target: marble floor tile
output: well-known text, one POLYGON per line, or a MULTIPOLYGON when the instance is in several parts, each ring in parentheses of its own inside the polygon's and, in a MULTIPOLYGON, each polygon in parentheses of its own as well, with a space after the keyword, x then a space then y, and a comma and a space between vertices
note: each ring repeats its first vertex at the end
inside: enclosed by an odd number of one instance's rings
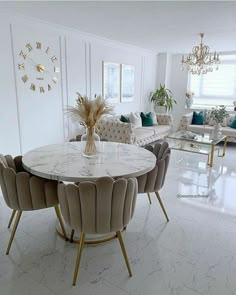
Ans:
POLYGON ((119 244, 117 240, 95 246, 86 246, 83 253, 77 285, 73 288, 72 281, 78 245, 64 242, 55 232, 55 227, 57 223, 53 209, 23 213, 9 256, 5 256, 5 251, 10 234, 7 224, 11 213, 0 196, 0 295, 36 295, 40 294, 49 295, 79 294, 84 295, 148 295, 160 294, 169 295, 229 295, 236 294, 236 237, 235 233, 236 223, 236 145, 229 145, 225 158, 215 157, 214 167, 210 170, 206 164, 206 157, 201 155, 172 151, 170 166, 164 187, 160 193, 170 219, 167 223, 155 195, 151 193, 152 205, 150 205, 146 194, 139 194, 134 217, 123 234, 123 238, 125 243, 134 277, 129 277, 119 244))

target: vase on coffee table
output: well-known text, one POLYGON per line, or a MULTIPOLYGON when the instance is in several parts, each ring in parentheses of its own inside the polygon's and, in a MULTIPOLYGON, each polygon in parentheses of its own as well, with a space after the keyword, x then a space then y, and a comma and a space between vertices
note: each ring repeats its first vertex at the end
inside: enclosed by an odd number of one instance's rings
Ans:
POLYGON ((218 139, 222 134, 221 129, 221 125, 220 123, 216 123, 214 126, 214 128, 212 132, 212 138, 214 139, 218 139))

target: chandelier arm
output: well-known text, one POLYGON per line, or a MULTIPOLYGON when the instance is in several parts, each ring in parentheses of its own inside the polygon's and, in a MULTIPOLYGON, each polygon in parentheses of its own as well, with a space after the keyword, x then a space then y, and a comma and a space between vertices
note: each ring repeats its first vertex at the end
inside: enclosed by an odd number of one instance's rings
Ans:
POLYGON ((216 70, 218 69, 218 64, 220 63, 219 54, 219 53, 214 52, 214 54, 210 52, 210 47, 204 44, 203 41, 204 33, 200 34, 201 39, 200 44, 193 47, 191 53, 187 56, 185 58, 183 54, 181 62, 182 68, 183 71, 185 67, 185 69, 193 74, 205 74, 208 72, 212 72, 214 65, 216 70))

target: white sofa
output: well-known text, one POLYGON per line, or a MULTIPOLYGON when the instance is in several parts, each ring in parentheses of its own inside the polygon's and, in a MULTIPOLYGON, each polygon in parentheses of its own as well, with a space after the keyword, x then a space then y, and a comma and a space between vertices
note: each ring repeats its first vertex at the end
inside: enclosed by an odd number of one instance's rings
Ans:
MULTIPOLYGON (((192 112, 185 115, 183 115, 180 121, 179 128, 177 129, 182 130, 186 130, 191 131, 197 133, 202 133, 202 132, 211 134, 213 130, 214 126, 214 123, 211 123, 209 113, 206 113, 205 125, 194 125, 192 124, 193 112, 192 112)), ((228 118, 226 118, 225 126, 222 126, 221 129, 222 134, 226 135, 228 137, 228 141, 232 142, 236 142, 236 129, 229 127, 234 119, 235 118, 235 114, 230 114, 228 118)))
POLYGON ((151 143, 157 140, 165 138, 168 134, 172 132, 173 126, 173 120, 171 115, 165 114, 156 114, 158 124, 153 126, 147 127, 137 127, 136 129, 132 123, 124 123, 116 119, 104 119, 100 121, 97 125, 97 132, 101 138, 113 142, 117 142, 130 144, 134 144, 139 146, 143 146, 147 144, 151 143))

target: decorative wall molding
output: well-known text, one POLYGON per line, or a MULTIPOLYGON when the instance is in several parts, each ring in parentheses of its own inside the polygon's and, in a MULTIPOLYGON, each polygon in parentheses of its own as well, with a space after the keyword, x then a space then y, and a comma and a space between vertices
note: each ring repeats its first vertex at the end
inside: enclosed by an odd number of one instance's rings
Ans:
MULTIPOLYGON (((31 18, 7 14, 7 16, 0 19, 0 25, 8 23, 9 31, 4 33, 10 35, 11 44, 8 52, 1 52, 0 46, 0 54, 9 56, 7 60, 13 60, 14 64, 10 74, 6 77, 9 79, 13 76, 12 84, 15 89, 15 101, 17 113, 17 126, 13 127, 18 130, 20 140, 15 144, 20 146, 20 150, 14 149, 10 149, 8 145, 0 147, 7 152, 9 150, 15 150, 15 154, 19 153, 23 154, 36 145, 44 145, 52 143, 56 143, 67 140, 75 135, 81 127, 77 124, 73 124, 64 112, 66 106, 75 104, 76 92, 78 91, 91 97, 95 94, 100 94, 102 85, 102 60, 119 59, 121 63, 135 65, 136 94, 134 102, 124 103, 117 104, 116 111, 126 113, 130 111, 138 111, 143 109, 143 96, 150 91, 149 87, 154 88, 155 82, 152 73, 145 72, 145 63, 153 64, 153 70, 155 66, 156 55, 141 49, 108 40, 59 26, 50 24, 31 18), (56 92, 34 95, 28 91, 25 92, 19 91, 17 78, 15 57, 19 46, 20 36, 19 32, 23 32, 23 40, 29 33, 29 41, 37 35, 42 36, 46 40, 50 40, 53 42, 58 42, 61 72, 60 77, 60 84, 56 92), (32 100, 35 100, 38 114, 43 113, 40 122, 32 124, 30 122, 34 117, 33 113, 35 110, 30 111, 26 102, 32 104, 32 100), (58 101, 58 105, 53 109, 52 99, 51 95, 54 95, 53 101, 58 101), (36 126, 40 124, 40 130, 32 130, 32 126, 36 126), (47 101, 50 108, 45 113, 47 101), (42 107, 40 110, 40 99, 42 102, 42 107), (55 132, 52 131, 52 125, 54 129, 55 132), (54 100, 57 93, 58 97, 54 100)), ((10 72, 7 61, 0 70, 1 74, 5 76, 5 72, 10 72)), ((8 89, 5 89, 3 95, 4 99, 3 103, 8 104, 7 96, 11 95, 8 89)), ((7 124, 0 119, 0 124, 7 124)))

